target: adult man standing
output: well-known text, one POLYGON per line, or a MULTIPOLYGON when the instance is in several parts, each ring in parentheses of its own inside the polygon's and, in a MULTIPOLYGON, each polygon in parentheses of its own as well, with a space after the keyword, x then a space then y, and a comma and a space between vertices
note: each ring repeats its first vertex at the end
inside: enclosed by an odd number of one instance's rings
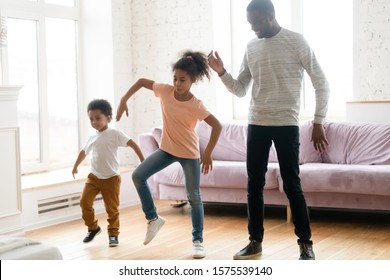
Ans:
POLYGON ((247 19, 257 37, 248 43, 240 71, 238 76, 235 80, 224 68, 223 63, 217 52, 212 51, 209 55, 209 66, 216 71, 229 91, 240 97, 245 96, 249 87, 253 81, 252 93, 248 117, 247 162, 248 183, 247 187, 248 197, 248 220, 249 244, 239 252, 234 255, 234 259, 249 259, 262 253, 264 209, 263 192, 270 148, 273 142, 276 148, 284 189, 290 204, 294 226, 300 250, 300 260, 315 260, 311 237, 310 221, 304 195, 301 188, 299 173, 299 120, 300 98, 304 70, 308 73, 315 89, 316 101, 313 130, 311 139, 316 150, 323 152, 328 144, 323 126, 326 114, 329 95, 329 89, 327 80, 313 52, 302 35, 283 28, 276 22, 274 6, 270 0, 252 0, 247 8, 247 19))

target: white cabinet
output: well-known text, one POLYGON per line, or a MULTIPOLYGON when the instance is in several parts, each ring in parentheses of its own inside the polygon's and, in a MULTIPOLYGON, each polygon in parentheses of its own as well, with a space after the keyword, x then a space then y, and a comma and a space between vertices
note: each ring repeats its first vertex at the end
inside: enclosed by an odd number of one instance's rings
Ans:
POLYGON ((21 220, 21 184, 20 159, 19 136, 19 131, 17 115, 17 102, 20 86, 0 86, 0 179, 0 234, 7 233, 14 233, 23 231, 23 226, 21 220))

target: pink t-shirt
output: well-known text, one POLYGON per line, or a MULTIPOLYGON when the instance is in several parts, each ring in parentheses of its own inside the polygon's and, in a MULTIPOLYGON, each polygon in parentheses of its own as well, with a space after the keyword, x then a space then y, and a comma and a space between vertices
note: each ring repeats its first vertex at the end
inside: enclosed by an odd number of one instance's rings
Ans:
POLYGON ((160 149, 177 157, 193 159, 200 158, 199 144, 199 140, 195 130, 198 120, 203 120, 210 115, 210 113, 199 99, 194 96, 189 101, 178 101, 174 96, 174 86, 166 84, 153 83, 153 89, 155 96, 160 98, 163 120, 163 129, 160 149))

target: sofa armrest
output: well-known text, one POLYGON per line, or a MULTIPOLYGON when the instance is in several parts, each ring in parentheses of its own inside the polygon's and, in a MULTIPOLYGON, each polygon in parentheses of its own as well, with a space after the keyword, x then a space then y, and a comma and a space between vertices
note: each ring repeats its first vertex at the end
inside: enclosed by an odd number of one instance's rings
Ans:
POLYGON ((147 132, 148 133, 143 133, 138 136, 138 140, 140 148, 141 149, 143 153, 145 158, 147 157, 160 147, 158 145, 158 144, 152 134, 153 133, 147 132))

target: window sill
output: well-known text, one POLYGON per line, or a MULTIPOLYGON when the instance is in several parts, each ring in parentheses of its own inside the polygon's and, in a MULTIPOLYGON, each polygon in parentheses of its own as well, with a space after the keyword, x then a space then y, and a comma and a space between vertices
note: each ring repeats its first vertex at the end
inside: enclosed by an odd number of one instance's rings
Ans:
MULTIPOLYGON (((90 166, 79 166, 77 175, 76 173, 73 179, 72 172, 72 168, 68 168, 56 170, 45 172, 30 174, 21 176, 21 182, 22 190, 26 190, 31 189, 51 186, 76 181, 85 180, 90 172, 90 166)), ((121 173, 131 172, 135 168, 132 166, 122 167, 119 169, 121 173)))

